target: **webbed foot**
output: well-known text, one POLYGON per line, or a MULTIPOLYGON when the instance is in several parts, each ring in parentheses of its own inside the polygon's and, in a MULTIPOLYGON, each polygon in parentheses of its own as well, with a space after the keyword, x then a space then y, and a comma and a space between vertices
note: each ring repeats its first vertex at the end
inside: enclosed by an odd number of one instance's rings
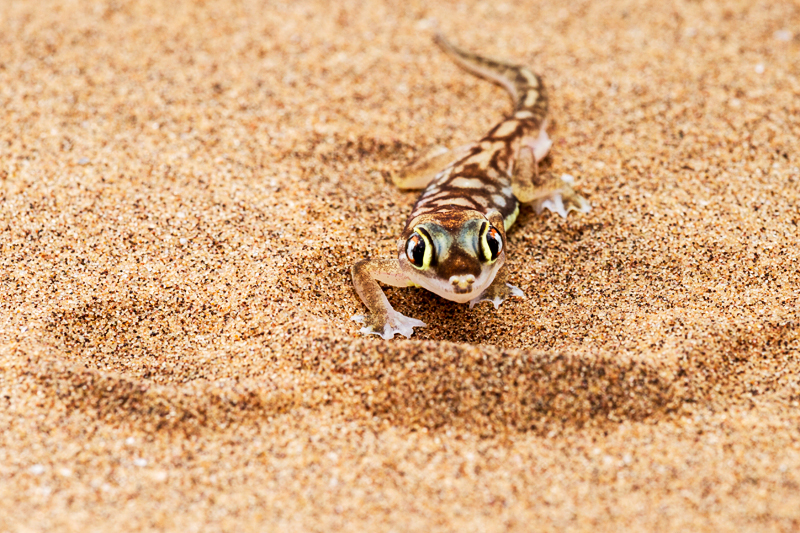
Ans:
POLYGON ((363 335, 373 334, 381 336, 385 340, 392 339, 397 332, 408 339, 413 333, 413 327, 425 327, 426 323, 404 315, 391 309, 387 315, 381 315, 370 313, 366 315, 353 315, 352 320, 365 326, 359 330, 363 335))
POLYGON ((499 308, 500 304, 510 297, 516 297, 525 298, 524 292, 517 287, 507 283, 494 283, 485 290, 477 297, 469 302, 470 308, 472 308, 477 304, 484 301, 489 301, 494 305, 495 309, 499 308))
POLYGON ((587 213, 591 210, 591 206, 587 200, 575 192, 572 188, 575 179, 571 175, 563 174, 560 179, 562 184, 557 188, 545 196, 534 200, 533 206, 538 215, 545 209, 547 209, 560 215, 566 219, 568 212, 573 210, 578 212, 587 213))

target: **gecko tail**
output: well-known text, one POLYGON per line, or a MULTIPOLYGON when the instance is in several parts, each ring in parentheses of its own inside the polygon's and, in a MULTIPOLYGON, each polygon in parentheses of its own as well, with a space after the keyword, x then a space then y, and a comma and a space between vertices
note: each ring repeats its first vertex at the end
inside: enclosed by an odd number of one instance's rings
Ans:
POLYGON ((502 86, 510 95, 517 111, 524 110, 531 111, 531 116, 543 120, 547 110, 547 101, 544 85, 540 77, 526 67, 478 55, 456 46, 446 39, 442 33, 437 32, 434 37, 434 42, 461 67, 473 74, 502 86))
POLYGON ((499 85, 506 89, 516 102, 518 96, 518 92, 513 81, 516 77, 519 66, 488 58, 470 52, 451 43, 441 32, 437 32, 434 37, 434 42, 460 66, 469 72, 479 77, 486 79, 499 85))

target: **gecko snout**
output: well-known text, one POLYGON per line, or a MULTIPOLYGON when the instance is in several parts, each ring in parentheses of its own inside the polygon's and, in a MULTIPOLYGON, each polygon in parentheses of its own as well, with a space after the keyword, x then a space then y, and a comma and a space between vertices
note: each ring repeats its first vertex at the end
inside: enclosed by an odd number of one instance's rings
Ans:
POLYGON ((475 276, 471 274, 457 276, 455 275, 449 278, 450 283, 453 285, 457 292, 468 292, 475 281, 475 276))

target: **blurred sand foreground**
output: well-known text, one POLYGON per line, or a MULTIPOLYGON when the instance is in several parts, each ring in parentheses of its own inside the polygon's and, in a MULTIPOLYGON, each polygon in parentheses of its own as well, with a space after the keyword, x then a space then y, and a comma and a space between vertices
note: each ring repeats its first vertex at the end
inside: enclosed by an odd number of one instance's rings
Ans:
POLYGON ((800 3, 793 1, 405 2, 294 2, 153 0, 104 2, 4 0, 0 13, 0 531, 360 531, 797 531, 800 527, 800 288, 797 237, 800 218, 800 3), (528 295, 494 310, 488 302, 471 310, 416 289, 386 291, 397 310, 429 323, 410 340, 361 338, 349 317, 363 309, 350 285, 349 266, 362 257, 390 254, 416 195, 392 188, 388 175, 434 142, 456 147, 480 136, 510 108, 502 90, 459 71, 430 41, 435 19, 451 39, 476 51, 533 65, 551 88, 554 145, 549 169, 572 174, 594 207, 592 213, 563 219, 524 210, 509 239, 508 277, 528 295))

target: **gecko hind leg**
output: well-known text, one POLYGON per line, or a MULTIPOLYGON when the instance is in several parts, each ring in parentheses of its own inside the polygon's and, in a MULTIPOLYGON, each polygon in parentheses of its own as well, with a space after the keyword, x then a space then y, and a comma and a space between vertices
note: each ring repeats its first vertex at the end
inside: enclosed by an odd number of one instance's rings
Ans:
POLYGON ((527 137, 523 140, 517 156, 517 160, 512 177, 512 187, 514 194, 520 202, 527 203, 535 199, 537 195, 537 190, 541 185, 538 164, 549 154, 552 142, 543 126, 536 138, 527 137))
POLYGON ((539 188, 535 197, 532 201, 535 210, 539 215, 545 208, 560 215, 565 218, 570 211, 574 211, 584 213, 588 213, 591 209, 590 202, 573 190, 574 178, 568 174, 564 174, 559 178, 551 177, 547 184, 539 188))
POLYGON ((540 130, 537 138, 532 140, 528 138, 527 143, 533 151, 534 156, 537 163, 542 161, 548 154, 553 143, 543 126, 540 130))
POLYGON ((573 190, 574 178, 570 175, 564 174, 558 179, 550 172, 540 173, 538 169, 538 164, 546 155, 552 143, 543 128, 535 140, 526 139, 520 148, 512 177, 512 187, 514 194, 521 203, 532 203, 537 214, 547 209, 564 217, 571 211, 588 213, 591 207, 588 201, 573 190))
POLYGON ((426 150, 424 154, 397 172, 392 174, 393 183, 400 189, 421 189, 426 187, 441 170, 454 161, 466 155, 473 145, 467 145, 451 150, 441 146, 437 145, 426 150))

